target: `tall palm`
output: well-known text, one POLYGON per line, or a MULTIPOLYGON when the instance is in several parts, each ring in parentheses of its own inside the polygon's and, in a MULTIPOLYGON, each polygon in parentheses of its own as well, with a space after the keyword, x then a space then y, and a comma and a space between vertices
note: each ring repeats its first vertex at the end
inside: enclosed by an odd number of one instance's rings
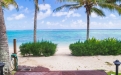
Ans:
POLYGON ((36 42, 36 37, 37 25, 37 11, 39 11, 38 4, 38 0, 34 0, 35 4, 35 8, 34 21, 34 42, 36 42))
MULTIPOLYGON (((37 14, 39 10, 38 4, 38 0, 34 0, 35 4, 35 8, 34 19, 34 33, 33 37, 34 35, 33 39, 35 43, 36 41, 37 34, 36 36, 37 28, 37 14)), ((45 0, 42 1, 44 2, 45 0)))
POLYGON ((9 65, 10 67, 9 62, 10 64, 9 59, 9 55, 8 42, 6 34, 6 28, 3 14, 3 9, 1 8, 9 8, 7 7, 11 4, 14 4, 17 8, 17 5, 15 1, 13 0, 0 0, 0 62, 4 62, 5 64, 4 71, 5 75, 8 75, 10 71, 9 65))
POLYGON ((95 13, 99 16, 103 16, 101 17, 105 16, 104 12, 98 7, 96 6, 99 6, 103 8, 106 8, 112 10, 117 9, 118 11, 121 10, 121 8, 119 8, 116 4, 115 5, 116 1, 121 1, 119 0, 56 0, 59 2, 74 2, 74 4, 66 4, 55 9, 54 11, 59 11, 65 7, 71 9, 78 9, 82 7, 84 7, 86 9, 87 21, 87 34, 86 38, 88 41, 89 37, 89 30, 90 26, 89 28, 90 20, 90 16, 93 11, 95 13))

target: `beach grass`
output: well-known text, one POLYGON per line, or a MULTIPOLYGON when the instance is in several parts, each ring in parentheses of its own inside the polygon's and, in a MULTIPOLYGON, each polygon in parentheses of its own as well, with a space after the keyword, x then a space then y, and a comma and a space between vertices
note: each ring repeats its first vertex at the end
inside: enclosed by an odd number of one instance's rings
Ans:
MULTIPOLYGON (((110 71, 106 73, 108 74, 106 75, 115 75, 116 73, 112 71, 110 71)), ((121 75, 121 73, 118 73, 118 75, 121 75)))
POLYGON ((14 75, 16 72, 17 71, 11 71, 11 75, 14 75))

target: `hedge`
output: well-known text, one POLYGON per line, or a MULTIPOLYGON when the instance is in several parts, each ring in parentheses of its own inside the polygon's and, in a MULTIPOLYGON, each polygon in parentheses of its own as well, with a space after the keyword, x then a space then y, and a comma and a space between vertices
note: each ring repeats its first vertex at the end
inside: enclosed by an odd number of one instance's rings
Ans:
POLYGON ((26 56, 31 56, 29 55, 36 56, 51 56, 55 54, 56 50, 57 44, 51 43, 53 42, 45 41, 42 40, 41 42, 35 42, 37 43, 30 42, 26 43, 22 43, 19 48, 21 53, 21 55, 26 56))
POLYGON ((79 41, 78 41, 75 43, 69 45, 69 47, 71 51, 72 55, 77 56, 87 56, 102 55, 120 55, 121 53, 121 41, 114 38, 109 38, 102 40, 98 40, 94 38, 92 38, 83 42, 79 41))

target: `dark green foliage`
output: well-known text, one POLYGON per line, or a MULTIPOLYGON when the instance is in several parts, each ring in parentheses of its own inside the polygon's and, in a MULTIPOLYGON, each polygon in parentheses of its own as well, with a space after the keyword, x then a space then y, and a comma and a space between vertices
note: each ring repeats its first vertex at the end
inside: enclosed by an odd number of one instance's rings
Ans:
POLYGON ((72 53, 72 55, 79 56, 86 56, 101 55, 120 55, 121 53, 121 41, 118 40, 113 38, 109 38, 102 40, 98 40, 94 38, 87 40, 83 42, 81 42, 79 41, 73 44, 69 44, 71 45, 69 47, 72 53))
POLYGON ((30 51, 32 43, 26 43, 21 45, 20 45, 19 49, 20 49, 21 54, 25 56, 27 54, 31 54, 31 49, 30 51))
POLYGON ((23 56, 27 56, 31 55, 36 56, 43 56, 41 55, 45 56, 49 56, 54 55, 54 54, 56 51, 57 44, 51 43, 53 42, 45 41, 42 40, 41 42, 31 43, 33 42, 25 43, 21 45, 20 45, 19 49, 20 47, 20 51, 23 56))
POLYGON ((41 42, 41 46, 42 54, 45 56, 49 56, 54 55, 54 54, 56 51, 56 46, 58 45, 51 43, 53 42, 46 42, 48 41, 44 42, 45 41, 41 42))
POLYGON ((41 52, 41 48, 39 47, 41 47, 41 43, 39 42, 35 42, 37 43, 31 43, 30 50, 31 50, 31 54, 33 54, 33 56, 40 56, 42 51, 41 52))

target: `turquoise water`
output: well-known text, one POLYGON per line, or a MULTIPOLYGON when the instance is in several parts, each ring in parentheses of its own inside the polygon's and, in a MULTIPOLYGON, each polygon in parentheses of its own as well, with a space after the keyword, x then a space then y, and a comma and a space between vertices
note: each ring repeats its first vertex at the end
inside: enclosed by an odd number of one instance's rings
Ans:
MULTIPOLYGON (((37 30, 37 40, 40 41, 43 39, 44 40, 48 40, 53 42, 57 44, 68 44, 73 43, 79 40, 82 41, 86 40, 86 30, 84 29, 81 30, 81 29, 76 30, 72 29, 74 30, 70 29, 72 30, 65 29, 61 29, 57 30, 58 29, 54 30, 37 30)), ((13 43, 13 39, 16 39, 17 40, 17 44, 20 45, 22 43, 28 42, 32 42, 33 40, 33 30, 9 30, 8 29, 7 34, 9 45, 12 45, 13 43)), ((102 39, 110 37, 113 37, 118 39, 121 40, 121 30, 109 29, 107 30, 90 30, 90 38, 94 37, 98 39, 102 39)))

